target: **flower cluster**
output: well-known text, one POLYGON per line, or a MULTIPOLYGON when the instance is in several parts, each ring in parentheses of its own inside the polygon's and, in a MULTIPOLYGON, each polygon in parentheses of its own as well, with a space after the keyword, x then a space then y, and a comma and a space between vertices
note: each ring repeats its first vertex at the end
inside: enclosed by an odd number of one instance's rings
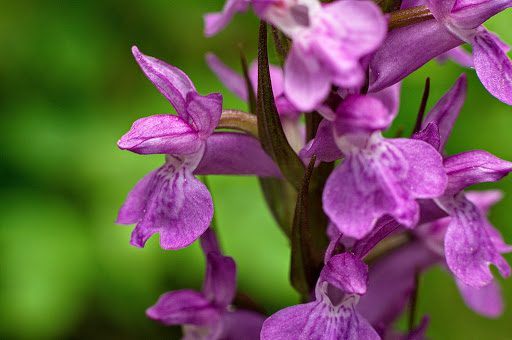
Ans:
POLYGON ((512 64, 506 55, 509 47, 481 24, 512 5, 510 0, 490 1, 450 0, 402 1, 340 0, 321 2, 317 0, 228 0, 221 12, 205 14, 205 35, 212 36, 221 31, 236 13, 252 9, 261 19, 258 59, 240 75, 212 54, 205 56, 209 66, 227 88, 249 103, 249 112, 223 109, 221 93, 199 95, 187 75, 172 65, 143 54, 134 46, 133 54, 145 74, 178 113, 140 118, 118 142, 118 147, 140 154, 165 154, 165 164, 144 177, 132 190, 120 210, 117 224, 136 224, 130 243, 141 248, 152 235, 159 232, 162 249, 181 249, 200 239, 206 259, 206 273, 202 291, 182 290, 163 294, 146 315, 167 325, 182 325, 185 339, 338 339, 423 338, 428 326, 428 316, 401 335, 392 326, 414 296, 419 274, 437 264, 453 275, 464 301, 473 311, 492 318, 504 310, 500 289, 489 268, 492 263, 506 279, 512 270, 501 254, 512 250, 486 218, 489 207, 501 199, 500 191, 465 191, 473 184, 498 181, 512 171, 512 164, 479 149, 448 156, 443 150, 465 100, 467 83, 464 73, 425 116, 426 93, 411 137, 384 138, 382 134, 391 125, 399 110, 401 80, 430 60, 451 58, 465 66, 473 66, 484 87, 500 101, 512 106, 512 64), (234 301, 236 290, 236 266, 233 258, 223 255, 211 225, 214 208, 210 191, 196 175, 257 175, 270 208, 291 244, 291 283, 305 302, 268 315, 238 307, 234 301), (269 23, 280 65, 269 65, 267 53, 267 32, 269 23), (282 205, 295 207, 293 219, 282 213, 282 205), (460 47, 463 43, 471 44, 472 56, 460 47), (291 198, 282 191, 284 185, 295 193, 291 198))

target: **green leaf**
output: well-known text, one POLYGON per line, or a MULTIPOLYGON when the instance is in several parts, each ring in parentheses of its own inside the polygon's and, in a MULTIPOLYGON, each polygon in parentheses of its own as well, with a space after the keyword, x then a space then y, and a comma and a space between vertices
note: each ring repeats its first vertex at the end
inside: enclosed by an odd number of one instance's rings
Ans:
POLYGON ((271 25, 272 38, 275 54, 278 61, 281 67, 283 67, 287 56, 291 46, 291 40, 288 38, 278 29, 275 26, 271 25))
POLYGON ((292 243, 290 274, 290 279, 292 286, 302 295, 303 300, 307 301, 315 285, 323 264, 323 257, 316 252, 312 241, 309 222, 309 186, 314 167, 316 156, 313 156, 302 180, 298 194, 292 228, 292 235, 291 239, 292 243))
POLYGON ((261 143, 263 148, 276 163, 286 179, 294 188, 298 190, 304 173, 304 166, 303 164, 288 142, 284 133, 278 113, 275 105, 270 76, 267 49, 267 29, 265 21, 261 21, 260 28, 258 55, 258 86, 257 101, 258 131, 261 143))
POLYGON ((297 192, 287 181, 277 178, 268 177, 266 178, 259 178, 261 188, 268 206, 274 218, 277 222, 280 228, 289 239, 291 236, 291 228, 294 214, 296 197, 297 197, 297 192))
POLYGON ((253 89, 252 83, 249 77, 248 67, 247 62, 242 46, 241 45, 239 46, 240 52, 240 56, 243 74, 246 84, 248 94, 249 102, 249 109, 251 113, 256 114, 257 110, 257 105, 254 88, 253 89))

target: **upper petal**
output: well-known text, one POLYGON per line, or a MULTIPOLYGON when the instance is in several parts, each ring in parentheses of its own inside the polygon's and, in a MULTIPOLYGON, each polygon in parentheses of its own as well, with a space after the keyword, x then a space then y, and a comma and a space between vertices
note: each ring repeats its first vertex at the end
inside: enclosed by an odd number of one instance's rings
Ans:
POLYGON ((219 122, 222 112, 222 95, 219 93, 214 93, 204 96, 200 95, 196 92, 191 92, 187 95, 186 102, 186 108, 190 118, 189 122, 194 125, 195 129, 198 131, 198 135, 203 139, 205 139, 211 135, 219 122))
POLYGON ((145 55, 139 51, 137 47, 133 45, 132 50, 136 60, 149 80, 151 80, 157 88, 171 103, 180 117, 181 117, 186 121, 188 121, 188 115, 186 111, 186 100, 187 94, 191 91, 196 92, 194 86, 188 76, 181 70, 162 61, 152 57, 145 55))
POLYGON ((177 154, 184 155, 194 153, 200 148, 201 144, 197 131, 180 117, 172 115, 155 115, 149 117, 141 118, 134 122, 129 132, 124 135, 117 143, 119 148, 131 151, 140 154, 177 154))
POLYGON ((333 256, 322 270, 321 274, 321 278, 344 292, 348 294, 355 294, 362 295, 366 293, 368 282, 368 266, 351 252, 344 252, 344 253, 333 256))
POLYGON ((379 130, 384 130, 388 128, 394 118, 382 101, 377 98, 372 96, 356 95, 349 95, 339 106, 336 111, 336 117, 334 124, 338 136, 348 133, 364 133, 373 132, 379 130))

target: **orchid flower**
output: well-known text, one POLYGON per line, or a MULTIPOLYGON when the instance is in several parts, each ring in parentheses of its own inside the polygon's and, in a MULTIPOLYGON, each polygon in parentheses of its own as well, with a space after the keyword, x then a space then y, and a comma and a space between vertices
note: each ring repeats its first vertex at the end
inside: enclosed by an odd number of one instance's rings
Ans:
POLYGON ((195 241, 209 227, 213 214, 213 204, 211 195, 205 185, 193 174, 257 174, 261 176, 279 176, 279 169, 264 152, 256 139, 244 134, 223 132, 213 133, 222 113, 222 96, 218 93, 202 96, 198 94, 188 76, 180 70, 157 59, 144 55, 135 46, 132 50, 137 61, 146 75, 175 108, 178 115, 156 115, 136 120, 129 132, 118 141, 118 147, 140 154, 165 154, 165 164, 147 175, 136 185, 121 208, 116 222, 120 224, 137 224, 132 233, 130 244, 143 248, 148 239, 155 233, 160 233, 160 246, 165 249, 177 249, 186 247, 195 241))
POLYGON ((236 309, 230 305, 235 297, 236 289, 236 264, 232 258, 222 255, 213 230, 207 230, 201 237, 201 246, 206 259, 206 272, 203 287, 201 292, 186 289, 163 294, 158 300, 155 305, 147 309, 146 313, 149 318, 156 320, 166 325, 183 325, 184 339, 192 340, 237 339, 257 340, 265 317, 255 312, 241 309, 236 309))

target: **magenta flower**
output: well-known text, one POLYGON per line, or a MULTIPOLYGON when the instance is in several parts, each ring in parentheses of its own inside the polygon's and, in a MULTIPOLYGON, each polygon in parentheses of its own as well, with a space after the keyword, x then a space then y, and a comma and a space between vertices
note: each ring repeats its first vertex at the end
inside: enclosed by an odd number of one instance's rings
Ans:
POLYGON ((427 4, 435 19, 426 21, 403 28, 392 31, 382 46, 372 59, 370 66, 371 70, 370 91, 378 91, 400 80, 430 60, 448 51, 465 42, 472 46, 473 61, 477 74, 485 88, 494 96, 505 103, 512 105, 512 63, 505 53, 506 45, 494 34, 487 31, 481 24, 491 17, 507 8, 512 6, 512 1, 508 0, 491 1, 445 0, 427 0, 427 4), (400 54, 400 58, 395 57, 400 54))
POLYGON ((213 231, 207 230, 201 238, 201 244, 206 260, 206 273, 201 293, 187 289, 165 293, 160 297, 155 305, 147 309, 146 313, 149 318, 156 320, 166 325, 184 325, 183 331, 184 335, 183 339, 196 340, 202 339, 206 340, 221 339, 241 339, 254 340, 259 339, 260 330, 265 317, 253 311, 236 309, 230 305, 235 297, 236 289, 236 264, 232 258, 222 255, 217 240, 213 231))
POLYGON ((315 289, 315 301, 304 304, 289 307, 279 311, 271 316, 264 322, 261 334, 261 340, 268 340, 279 339, 286 340, 315 340, 326 339, 330 340, 351 339, 381 339, 372 327, 355 309, 360 296, 366 292, 368 284, 368 266, 350 252, 344 252, 329 259, 322 271, 315 289))
POLYGON ((189 78, 180 70, 157 59, 144 55, 134 46, 133 51, 136 59, 146 75, 175 108, 178 115, 156 115, 136 120, 129 132, 118 141, 118 147, 140 154, 165 154, 165 164, 144 177, 132 190, 121 208, 116 222, 120 224, 137 224, 132 233, 130 244, 139 247, 144 247, 146 241, 155 233, 160 233, 160 246, 165 249, 178 249, 190 245, 209 227, 213 214, 213 204, 211 196, 205 185, 195 178, 194 174, 257 174, 261 176, 279 176, 279 169, 264 152, 257 140, 250 136, 237 133, 213 133, 221 116, 222 106, 222 96, 218 93, 202 96, 198 94, 189 78))
POLYGON ((361 58, 371 53, 377 49, 385 38, 387 30, 387 22, 378 7, 372 1, 356 1, 348 0, 330 3, 322 6, 316 1, 293 2, 286 4, 290 7, 285 8, 288 12, 283 16, 283 7, 269 6, 264 17, 279 28, 293 40, 293 45, 286 60, 284 68, 284 87, 286 95, 294 105, 304 112, 310 111, 319 106, 329 93, 332 85, 347 88, 361 87, 365 79, 365 69, 361 64, 361 58))
MULTIPOLYGON (((323 194, 323 209, 342 234, 356 238, 361 238, 371 231, 378 219, 387 214, 396 218, 398 222, 412 228, 419 220, 419 207, 415 199, 440 197, 446 188, 447 180, 440 155, 430 144, 414 139, 384 139, 379 132, 388 127, 394 116, 380 100, 372 96, 349 96, 337 110, 334 121, 321 124, 317 134, 318 144, 328 146, 333 138, 339 150, 345 158, 329 177, 326 183, 323 194)), ((313 141, 308 152, 313 153, 318 148, 313 141)), ((324 156, 334 157, 335 152, 324 152, 324 156)))

